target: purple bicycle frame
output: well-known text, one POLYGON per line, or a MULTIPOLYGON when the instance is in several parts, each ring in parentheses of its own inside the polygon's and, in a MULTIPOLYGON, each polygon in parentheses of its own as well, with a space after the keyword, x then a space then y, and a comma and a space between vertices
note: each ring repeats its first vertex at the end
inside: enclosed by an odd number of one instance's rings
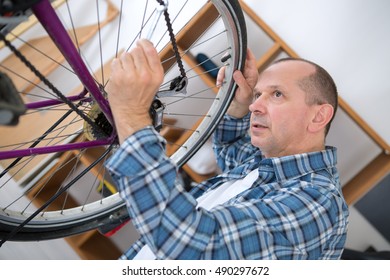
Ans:
MULTIPOLYGON (((95 81, 89 72, 86 66, 82 60, 75 46, 53 8, 48 0, 42 0, 32 7, 33 12, 46 31, 80 80, 86 89, 83 92, 76 96, 67 97, 72 101, 85 100, 85 96, 88 92, 92 95, 94 100, 98 103, 102 111, 105 115, 108 121, 113 125, 113 119, 108 102, 101 93, 95 81)), ((45 154, 101 146, 111 144, 116 135, 113 135, 106 139, 97 140, 82 142, 57 145, 45 147, 41 147, 7 151, 0 151, 0 160, 41 154, 45 154)), ((26 104, 27 109, 34 109, 43 108, 63 103, 62 101, 51 100, 49 101, 43 101, 26 104)))

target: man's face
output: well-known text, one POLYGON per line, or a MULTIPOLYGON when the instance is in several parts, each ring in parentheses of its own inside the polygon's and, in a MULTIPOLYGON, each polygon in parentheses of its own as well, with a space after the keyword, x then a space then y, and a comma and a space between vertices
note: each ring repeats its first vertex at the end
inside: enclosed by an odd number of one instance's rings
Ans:
POLYGON ((277 157, 299 153, 306 152, 307 145, 307 141, 306 137, 308 124, 313 116, 312 106, 307 105, 305 101, 306 97, 306 93, 299 87, 298 81, 314 72, 314 66, 300 61, 285 61, 273 65, 264 71, 260 76, 257 84, 254 90, 254 100, 249 108, 251 112, 251 126, 250 128, 252 144, 260 149, 266 157, 277 157))

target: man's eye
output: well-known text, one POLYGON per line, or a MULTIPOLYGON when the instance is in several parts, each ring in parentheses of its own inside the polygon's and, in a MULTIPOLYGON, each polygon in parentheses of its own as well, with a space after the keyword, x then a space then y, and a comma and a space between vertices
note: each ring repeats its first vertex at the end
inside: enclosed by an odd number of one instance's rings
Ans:
POLYGON ((261 93, 255 93, 254 96, 254 100, 257 100, 261 95, 261 93))
POLYGON ((279 91, 275 91, 274 94, 275 97, 281 97, 284 95, 279 91))

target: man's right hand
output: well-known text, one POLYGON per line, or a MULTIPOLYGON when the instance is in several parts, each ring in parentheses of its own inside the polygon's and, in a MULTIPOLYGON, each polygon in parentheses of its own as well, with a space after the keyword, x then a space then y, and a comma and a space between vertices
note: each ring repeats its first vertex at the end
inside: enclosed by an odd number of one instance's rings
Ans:
MULTIPOLYGON (((233 80, 237 83, 238 87, 235 93, 235 96, 227 112, 231 116, 238 118, 242 118, 249 113, 249 106, 253 101, 253 89, 257 83, 258 77, 258 71, 256 65, 256 59, 253 53, 248 48, 244 70, 243 72, 236 70, 233 74, 233 80)), ((225 77, 225 67, 222 67, 219 72, 217 78, 216 86, 221 86, 225 77)))
POLYGON ((108 98, 113 114, 118 134, 119 142, 122 143, 125 139, 136 131, 153 124, 149 114, 149 110, 152 102, 164 78, 164 72, 157 52, 152 43, 144 39, 138 41, 135 47, 129 52, 125 52, 118 58, 114 59, 111 65, 111 74, 109 82, 106 88, 108 94, 108 98))

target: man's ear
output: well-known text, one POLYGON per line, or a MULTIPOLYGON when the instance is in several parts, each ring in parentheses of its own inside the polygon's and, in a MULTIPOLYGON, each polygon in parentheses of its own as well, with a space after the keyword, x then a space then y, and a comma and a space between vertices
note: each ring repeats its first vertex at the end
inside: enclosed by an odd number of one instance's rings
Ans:
POLYGON ((310 123, 308 128, 310 132, 314 133, 319 131, 325 128, 326 126, 331 120, 334 113, 334 107, 329 104, 322 104, 320 105, 315 105, 314 115, 311 122, 310 123))

